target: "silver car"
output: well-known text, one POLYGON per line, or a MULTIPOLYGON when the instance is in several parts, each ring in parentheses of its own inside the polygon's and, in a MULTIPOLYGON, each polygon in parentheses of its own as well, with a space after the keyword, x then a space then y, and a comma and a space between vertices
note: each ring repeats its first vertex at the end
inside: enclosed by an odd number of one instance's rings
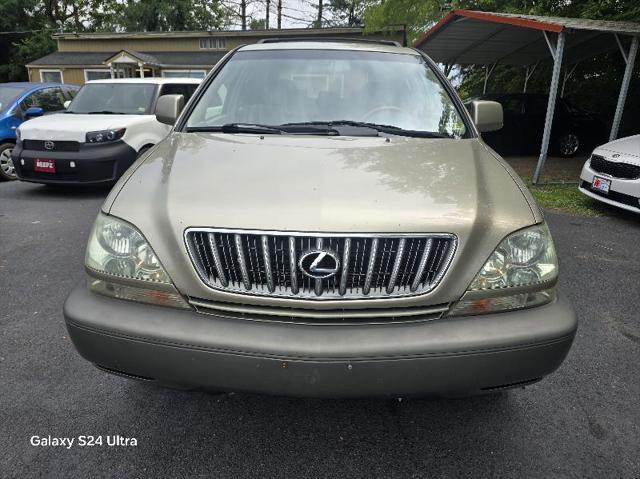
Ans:
POLYGON ((213 70, 186 106, 180 94, 160 97, 155 112, 160 121, 175 124, 172 133, 130 168, 107 197, 91 233, 84 262, 88 279, 72 291, 63 308, 70 336, 81 355, 107 372, 172 387, 299 396, 332 397, 475 394, 530 384, 558 369, 570 349, 578 324, 571 306, 557 290, 558 268, 555 247, 540 209, 512 169, 481 140, 479 133, 502 127, 502 108, 494 102, 474 101, 469 114, 445 78, 425 54, 387 42, 280 42, 243 46, 229 53, 213 70))

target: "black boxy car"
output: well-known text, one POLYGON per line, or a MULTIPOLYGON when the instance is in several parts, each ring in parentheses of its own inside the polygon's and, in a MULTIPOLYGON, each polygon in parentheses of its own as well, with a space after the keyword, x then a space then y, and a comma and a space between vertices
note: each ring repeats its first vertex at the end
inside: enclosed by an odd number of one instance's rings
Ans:
MULTIPOLYGON (((523 154, 536 153, 540 150, 548 102, 548 94, 493 94, 483 95, 474 99, 497 101, 502 104, 504 113, 504 127, 499 131, 483 133, 483 140, 501 154, 523 154)), ((553 125, 549 149, 550 154, 557 156, 568 157, 572 156, 579 151, 584 150, 606 141, 608 132, 605 124, 599 118, 577 107, 566 99, 558 98, 554 115, 553 125)))

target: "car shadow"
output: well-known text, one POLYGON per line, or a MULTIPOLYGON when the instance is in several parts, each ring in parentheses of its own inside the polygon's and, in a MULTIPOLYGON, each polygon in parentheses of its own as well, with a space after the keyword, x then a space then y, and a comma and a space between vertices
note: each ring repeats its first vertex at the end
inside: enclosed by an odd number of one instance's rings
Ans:
POLYGON ((96 199, 105 198, 111 190, 112 186, 67 185, 51 185, 29 184, 29 186, 21 190, 21 195, 41 199, 73 198, 82 199, 96 199))

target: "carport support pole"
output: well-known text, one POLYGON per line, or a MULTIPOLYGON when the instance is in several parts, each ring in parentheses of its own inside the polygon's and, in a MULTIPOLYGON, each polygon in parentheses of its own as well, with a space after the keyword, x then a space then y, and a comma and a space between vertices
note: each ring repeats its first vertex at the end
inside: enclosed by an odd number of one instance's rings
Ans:
POLYGON ((554 62, 550 88, 543 135, 540 155, 532 180, 533 184, 537 184, 541 176, 547 156, 550 139, 555 107, 559 84, 565 41, 565 32, 558 32, 557 42, 554 48, 548 36, 546 31, 543 31, 551 52, 554 62))
POLYGON ((609 138, 609 141, 613 141, 617 138, 618 132, 631 79, 639 42, 637 36, 633 36, 628 54, 625 53, 617 35, 616 37, 626 64, 620 92, 616 109, 609 138))

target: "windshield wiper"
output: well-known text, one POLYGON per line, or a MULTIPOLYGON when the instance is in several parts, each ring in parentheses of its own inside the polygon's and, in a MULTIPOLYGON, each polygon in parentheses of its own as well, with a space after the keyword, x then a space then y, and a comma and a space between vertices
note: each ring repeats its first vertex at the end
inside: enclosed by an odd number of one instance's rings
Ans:
POLYGON ((246 123, 229 123, 219 126, 195 126, 186 128, 186 132, 211 132, 234 133, 274 134, 281 134, 282 130, 277 127, 266 125, 246 123))
POLYGON ((304 134, 337 135, 337 131, 326 126, 316 127, 309 125, 269 125, 246 123, 229 123, 219 126, 201 126, 187 127, 186 132, 211 132, 234 133, 273 134, 304 134))
POLYGON ((383 124, 350 120, 333 120, 331 121, 315 121, 300 123, 289 123, 279 126, 283 127, 292 126, 315 125, 327 125, 327 127, 332 128, 343 126, 374 129, 375 131, 397 135, 417 137, 428 138, 453 138, 450 135, 437 132, 413 130, 406 130, 396 126, 383 124))
MULTIPOLYGON (((126 114, 121 112, 116 112, 107 110, 103 110, 101 111, 92 111, 84 113, 85 114, 110 114, 121 115, 126 114)), ((72 113, 77 113, 75 112, 69 112, 72 113)))

